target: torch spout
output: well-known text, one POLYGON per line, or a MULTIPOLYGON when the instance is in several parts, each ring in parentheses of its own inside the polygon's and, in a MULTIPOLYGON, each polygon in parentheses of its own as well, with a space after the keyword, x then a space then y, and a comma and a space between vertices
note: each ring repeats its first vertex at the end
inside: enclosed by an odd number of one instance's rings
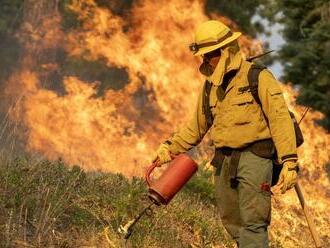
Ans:
POLYGON ((120 225, 118 229, 118 232, 123 235, 124 235, 124 239, 128 239, 131 235, 133 230, 133 228, 135 225, 147 211, 151 209, 151 208, 154 203, 153 201, 152 203, 145 208, 133 219, 128 222, 124 225, 120 225))

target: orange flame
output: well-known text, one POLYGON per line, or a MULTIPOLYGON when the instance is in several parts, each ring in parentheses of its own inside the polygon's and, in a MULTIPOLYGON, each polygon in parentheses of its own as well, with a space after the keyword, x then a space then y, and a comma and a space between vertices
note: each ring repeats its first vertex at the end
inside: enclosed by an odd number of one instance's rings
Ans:
MULTIPOLYGON (((82 56, 89 60, 105 59, 107 65, 123 68, 129 73, 129 83, 121 90, 107 90, 103 97, 96 98, 98 84, 83 82, 77 78, 67 77, 64 81, 66 95, 60 96, 55 92, 42 88, 36 73, 26 70, 21 72, 19 81, 22 85, 21 90, 30 95, 21 101, 24 107, 21 117, 28 128, 27 147, 29 151, 38 152, 50 159, 60 158, 71 164, 79 164, 87 170, 101 170, 122 173, 126 175, 141 175, 143 168, 151 158, 151 153, 162 140, 169 136, 175 127, 185 122, 194 107, 194 103, 203 81, 197 69, 199 61, 191 55, 187 46, 192 40, 192 35, 197 24, 207 19, 203 12, 204 4, 199 1, 188 2, 182 1, 145 1, 133 8, 131 18, 129 23, 106 8, 99 8, 93 0, 87 1, 73 1, 70 9, 76 13, 83 24, 82 29, 66 34, 66 49, 71 56, 82 56), (141 88, 145 91, 147 100, 139 104, 141 88), (129 25, 128 31, 123 30, 129 25)), ((242 47, 249 53, 248 46, 257 50, 261 48, 260 43, 243 36, 242 47)), ((56 37, 55 33, 62 34, 55 22, 44 23, 54 23, 55 29, 49 29, 50 34, 44 37, 56 37)), ((237 28, 231 21, 221 17, 221 20, 237 28)), ((52 64, 45 64, 42 68, 57 68, 52 64)), ((42 42, 41 47, 49 48, 49 42, 42 42)))

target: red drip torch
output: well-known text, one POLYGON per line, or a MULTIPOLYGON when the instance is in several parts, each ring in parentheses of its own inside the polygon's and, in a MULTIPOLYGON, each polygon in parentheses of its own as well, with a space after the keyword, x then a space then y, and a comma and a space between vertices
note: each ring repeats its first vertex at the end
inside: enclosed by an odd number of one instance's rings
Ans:
POLYGON ((153 202, 141 211, 134 219, 130 221, 125 225, 118 228, 118 233, 124 234, 124 238, 128 239, 132 233, 133 227, 138 221, 154 204, 158 206, 162 205, 167 205, 180 190, 189 180, 196 172, 198 168, 197 163, 193 160, 186 154, 181 154, 173 158, 168 167, 157 180, 151 180, 150 177, 151 174, 155 168, 160 166, 157 161, 152 164, 148 169, 145 176, 145 179, 149 188, 148 198, 153 202))

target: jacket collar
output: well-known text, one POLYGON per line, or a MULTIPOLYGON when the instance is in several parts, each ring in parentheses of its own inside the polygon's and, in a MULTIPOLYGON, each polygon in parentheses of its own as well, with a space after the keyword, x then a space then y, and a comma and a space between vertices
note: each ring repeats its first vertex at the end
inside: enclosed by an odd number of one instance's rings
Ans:
POLYGON ((222 84, 224 75, 230 71, 235 70, 239 70, 241 66, 242 62, 242 56, 240 51, 236 52, 235 54, 230 52, 231 51, 227 48, 222 52, 221 57, 212 75, 208 77, 207 78, 208 81, 212 82, 213 85, 217 85, 217 86, 222 84))

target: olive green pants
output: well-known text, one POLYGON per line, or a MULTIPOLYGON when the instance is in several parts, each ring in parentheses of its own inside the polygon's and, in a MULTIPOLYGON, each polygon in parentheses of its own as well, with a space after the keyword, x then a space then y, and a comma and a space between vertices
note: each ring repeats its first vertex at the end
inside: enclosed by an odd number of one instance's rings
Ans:
POLYGON ((268 247, 268 235, 267 228, 270 223, 271 205, 271 196, 270 187, 272 175, 272 164, 271 160, 259 157, 248 151, 243 151, 241 155, 237 172, 237 178, 239 182, 237 188, 233 189, 230 185, 229 170, 230 157, 226 156, 221 167, 217 167, 215 173, 215 184, 216 198, 222 222, 226 229, 233 238, 238 243, 240 248, 263 248, 268 247))

